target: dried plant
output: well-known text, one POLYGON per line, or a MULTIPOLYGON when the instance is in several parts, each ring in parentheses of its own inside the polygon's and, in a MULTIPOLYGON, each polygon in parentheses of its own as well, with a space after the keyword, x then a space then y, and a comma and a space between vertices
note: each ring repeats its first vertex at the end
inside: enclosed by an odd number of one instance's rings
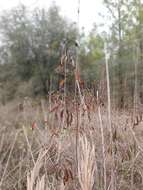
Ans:
POLYGON ((44 190, 45 188, 46 183, 45 182, 45 176, 44 174, 41 178, 40 175, 40 170, 42 167, 44 163, 44 160, 43 160, 46 155, 47 154, 49 150, 45 150, 44 152, 40 152, 36 162, 35 163, 33 168, 31 172, 29 172, 31 173, 27 175, 27 190, 44 190))
POLYGON ((80 185, 82 190, 92 190, 92 186, 93 187, 95 181, 94 176, 96 167, 95 152, 95 148, 93 144, 88 140, 86 135, 84 135, 79 137, 78 161, 78 177, 80 185))
POLYGON ((49 105, 45 100, 45 102, 34 105, 32 99, 30 104, 26 104, 25 111, 18 111, 12 103, 0 109, 0 165, 1 189, 4 190, 43 190, 47 189, 51 190, 56 189, 64 190, 71 189, 93 190, 98 189, 111 189, 111 168, 115 169, 114 177, 116 184, 112 184, 119 189, 128 189, 131 187, 137 190, 143 189, 142 177, 143 175, 142 158, 143 144, 142 136, 143 132, 141 116, 137 119, 137 124, 135 128, 131 113, 126 111, 120 112, 111 109, 111 122, 113 129, 112 139, 110 139, 110 132, 108 127, 107 108, 96 103, 94 95, 84 94, 84 99, 86 106, 86 110, 79 98, 78 101, 71 97, 66 98, 66 110, 64 106, 64 102, 59 95, 51 95, 51 100, 49 105), (114 158, 115 168, 112 161, 113 151, 114 149, 114 158), (48 121, 45 127, 45 118, 48 121), (112 140, 112 147, 109 141, 112 140), (77 133, 77 143, 76 140, 76 135, 77 133))

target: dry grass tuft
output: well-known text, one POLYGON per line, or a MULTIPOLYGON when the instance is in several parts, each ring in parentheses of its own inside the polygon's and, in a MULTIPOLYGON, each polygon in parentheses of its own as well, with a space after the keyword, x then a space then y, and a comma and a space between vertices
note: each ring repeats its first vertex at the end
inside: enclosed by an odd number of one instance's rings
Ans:
POLYGON ((48 151, 47 149, 46 151, 39 153, 39 155, 36 162, 35 163, 33 168, 31 172, 29 172, 31 173, 27 175, 27 190, 44 190, 45 188, 45 175, 42 175, 42 177, 40 177, 40 170, 42 167, 44 163, 43 164, 44 158, 46 155, 48 151))
POLYGON ((79 144, 78 151, 79 149, 78 156, 78 177, 80 185, 82 190, 92 190, 92 188, 94 184, 95 181, 94 176, 95 171, 96 167, 95 152, 95 148, 93 144, 88 140, 86 135, 83 135, 79 137, 79 144))

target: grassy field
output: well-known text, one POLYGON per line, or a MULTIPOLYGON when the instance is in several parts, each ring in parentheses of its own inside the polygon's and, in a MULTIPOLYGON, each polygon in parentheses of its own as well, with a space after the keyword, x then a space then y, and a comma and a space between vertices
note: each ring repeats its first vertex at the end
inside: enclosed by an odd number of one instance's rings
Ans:
POLYGON ((120 110, 111 109, 111 119, 106 106, 97 101, 95 97, 89 94, 88 96, 85 96, 84 102, 81 103, 73 98, 68 98, 63 100, 58 96, 50 96, 48 100, 32 100, 26 97, 22 102, 14 101, 5 105, 0 107, 0 190, 73 190, 77 189, 86 190, 105 190, 109 189, 114 190, 139 190, 143 189, 143 137, 143 125, 141 112, 135 113, 131 110, 120 110))

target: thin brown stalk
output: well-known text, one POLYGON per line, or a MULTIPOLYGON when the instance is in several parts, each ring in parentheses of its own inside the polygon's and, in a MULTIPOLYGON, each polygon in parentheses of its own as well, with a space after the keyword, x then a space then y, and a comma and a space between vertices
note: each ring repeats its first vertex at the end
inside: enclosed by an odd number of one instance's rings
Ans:
POLYGON ((113 134, 111 120, 111 99, 110 86, 109 71, 108 59, 109 59, 107 50, 107 46, 105 43, 105 60, 106 72, 107 88, 107 96, 108 102, 107 100, 108 106, 108 120, 110 135, 110 142, 112 153, 112 161, 111 176, 111 190, 115 190, 116 189, 115 184, 115 166, 114 151, 113 138, 113 134))
POLYGON ((10 159, 11 158, 14 147, 19 133, 21 131, 18 131, 15 135, 15 137, 12 145, 10 151, 7 161, 3 174, 0 181, 0 188, 1 188, 5 175, 6 174, 9 163, 10 159))
POLYGON ((32 152, 30 143, 29 142, 27 133, 24 125, 23 124, 23 129, 24 135, 26 139, 27 144, 30 152, 33 163, 34 165, 35 163, 34 157, 32 152))
MULTIPOLYGON (((102 120, 101 113, 100 104, 98 107, 99 125, 100 123, 101 136, 102 150, 103 163, 103 167, 104 181, 104 190, 108 189, 107 188, 107 184, 106 173, 106 161, 105 146, 104 132, 102 120)), ((98 91, 97 93, 97 101, 98 99, 98 91)))

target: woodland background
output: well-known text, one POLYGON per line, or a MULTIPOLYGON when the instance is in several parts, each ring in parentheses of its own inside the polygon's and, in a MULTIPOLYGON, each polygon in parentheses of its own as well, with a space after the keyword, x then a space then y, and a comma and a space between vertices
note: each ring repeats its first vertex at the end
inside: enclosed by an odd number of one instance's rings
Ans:
MULTIPOLYGON (((84 29, 78 31, 77 23, 74 23, 60 14, 60 9, 55 3, 47 10, 36 9, 30 12, 25 6, 21 5, 11 10, 3 12, 0 16, 0 35, 1 39, 0 48, 0 100, 1 104, 5 104, 8 101, 16 98, 20 99, 26 96, 33 97, 39 97, 47 95, 51 91, 59 90, 59 84, 61 80, 61 75, 55 71, 60 62, 63 44, 68 41, 68 48, 72 54, 73 57, 77 56, 80 67, 80 76, 85 88, 96 91, 98 90, 100 95, 104 99, 106 91, 105 62, 104 42, 108 43, 110 83, 111 89, 111 94, 113 105, 122 108, 132 107, 136 100, 136 103, 143 103, 143 5, 140 0, 135 0, 127 1, 123 0, 117 1, 105 0, 104 4, 107 8, 111 17, 110 31, 104 31, 105 27, 94 24, 92 30, 87 34, 84 33, 84 29), (79 46, 78 48, 73 44, 78 40, 79 46)), ((69 85, 69 92, 72 88, 72 84, 73 76, 70 74, 69 85)))

